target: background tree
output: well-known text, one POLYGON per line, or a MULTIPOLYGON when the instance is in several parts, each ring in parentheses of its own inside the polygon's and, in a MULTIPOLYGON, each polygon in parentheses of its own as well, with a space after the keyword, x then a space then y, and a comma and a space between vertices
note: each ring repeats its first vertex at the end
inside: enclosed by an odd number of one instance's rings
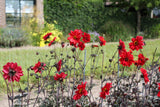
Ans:
POLYGON ((160 7, 160 0, 104 0, 104 2, 112 2, 111 5, 116 6, 117 6, 123 9, 128 10, 131 8, 134 8, 137 14, 137 26, 136 30, 137 28, 137 33, 141 31, 141 20, 142 12, 143 14, 144 10, 147 10, 147 13, 150 18, 150 16, 151 10, 156 7, 160 7))

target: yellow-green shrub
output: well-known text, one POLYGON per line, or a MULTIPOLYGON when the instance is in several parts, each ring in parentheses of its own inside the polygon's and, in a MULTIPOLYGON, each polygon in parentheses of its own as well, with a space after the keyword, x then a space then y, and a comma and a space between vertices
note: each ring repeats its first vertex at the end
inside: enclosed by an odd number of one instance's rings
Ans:
POLYGON ((49 44, 49 42, 53 40, 54 38, 55 36, 56 38, 55 42, 56 40, 56 42, 60 42, 60 37, 62 34, 62 32, 60 32, 57 30, 53 30, 53 31, 49 31, 42 34, 41 36, 40 47, 42 47, 49 44), (47 34, 48 33, 52 32, 51 33, 53 34, 48 38, 50 39, 47 39, 47 43, 43 38, 43 36, 47 34))
MULTIPOLYGON (((60 38, 63 37, 63 34, 59 29, 58 30, 54 24, 44 23, 44 27, 42 27, 40 26, 41 29, 39 30, 37 30, 37 27, 39 27, 38 24, 37 25, 38 21, 34 19, 33 19, 29 21, 31 26, 32 30, 30 33, 32 36, 33 45, 42 47, 46 45, 48 45, 48 43, 52 40, 53 40, 54 37, 56 37, 56 40, 54 41, 59 42, 61 41, 60 38), (48 40, 46 41, 43 40, 43 36, 51 32, 52 34, 48 40)), ((57 22, 55 21, 54 21, 55 23, 57 22)))

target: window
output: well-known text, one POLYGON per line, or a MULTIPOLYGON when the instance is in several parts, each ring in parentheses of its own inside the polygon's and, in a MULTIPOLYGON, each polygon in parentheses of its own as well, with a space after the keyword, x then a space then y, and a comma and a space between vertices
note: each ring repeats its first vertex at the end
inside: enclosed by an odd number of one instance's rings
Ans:
POLYGON ((152 16, 150 17, 155 18, 160 18, 160 9, 158 8, 154 8, 152 11, 152 16))
POLYGON ((7 26, 11 27, 14 26, 20 26, 21 22, 21 19, 24 17, 32 17, 34 12, 34 10, 35 0, 6 0, 6 22, 7 26))

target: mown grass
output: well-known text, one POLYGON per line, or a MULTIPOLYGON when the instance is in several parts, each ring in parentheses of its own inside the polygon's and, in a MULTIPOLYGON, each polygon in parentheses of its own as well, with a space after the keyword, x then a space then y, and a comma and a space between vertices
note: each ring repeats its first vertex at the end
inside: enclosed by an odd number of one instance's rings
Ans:
MULTIPOLYGON (((0 54, 0 70, 2 71, 4 65, 8 62, 17 62, 19 66, 21 66, 24 72, 24 75, 21 79, 20 84, 21 82, 21 87, 24 88, 27 84, 27 68, 36 63, 37 63, 38 59, 40 59, 40 61, 45 62, 49 59, 51 55, 50 52, 52 50, 56 51, 59 58, 60 60, 60 56, 61 58, 65 58, 68 55, 72 56, 73 54, 71 50, 71 48, 65 48, 63 49, 58 47, 53 49, 52 47, 50 48, 31 48, 13 49, 1 49, 0 54), (35 55, 38 51, 39 55, 35 55), (63 53, 63 55, 62 57, 59 55, 63 53), (47 57, 45 56, 48 55, 47 57)), ((157 48, 157 53, 156 51, 155 59, 159 57, 160 55, 160 39, 156 39, 158 40, 146 40, 146 46, 144 46, 143 50, 142 50, 145 57, 149 58, 149 62, 148 60, 145 66, 148 66, 152 61, 153 54, 156 48, 157 48)), ((116 51, 118 44, 118 42, 114 43, 107 43, 106 46, 100 47, 99 50, 101 50, 101 48, 104 52, 104 67, 105 68, 105 66, 108 67, 109 63, 109 59, 112 58, 113 55, 116 51)), ((96 57, 96 60, 94 64, 97 68, 94 74, 97 77, 95 78, 99 78, 101 72, 103 57, 101 53, 100 55, 96 57)), ((87 53, 86 60, 87 60, 92 57, 89 56, 97 52, 97 48, 94 48, 92 51, 90 46, 88 46, 86 47, 87 53)), ((86 75, 90 75, 91 68, 93 64, 92 60, 89 60, 86 67, 86 75)), ((2 77, 3 76, 0 76, 0 80, 1 82, 0 87, 1 91, 4 90, 5 90, 5 83, 2 77)), ((82 60, 83 63, 84 59, 84 51, 82 51, 80 55, 80 57, 82 60)), ((138 55, 139 51, 134 51, 133 54, 135 56, 135 60, 137 56, 135 55, 138 55)), ((116 56, 114 60, 113 59, 114 63, 116 63, 118 59, 117 58, 118 55, 116 53, 116 56)), ((129 51, 128 44, 130 42, 125 42, 127 50, 129 51)), ((72 58, 69 62, 70 65, 73 65, 73 60, 72 58)), ((134 65, 129 68, 127 68, 131 71, 133 71, 134 65)), ((52 62, 54 63, 60 61, 58 60, 54 61, 52 62)), ((54 71, 51 71, 52 75, 54 75, 54 71)), ((30 79, 33 81, 36 79, 32 78, 30 79)), ((117 66, 113 68, 116 70, 117 66)), ((33 72, 34 74, 34 70, 29 72, 33 72)), ((76 66, 78 67, 79 65, 77 64, 76 66)), ((104 68, 104 73, 105 71, 106 73, 105 69, 104 68)), ((79 73, 79 71, 76 72, 79 73)), ((111 72, 113 71, 108 71, 111 72)))

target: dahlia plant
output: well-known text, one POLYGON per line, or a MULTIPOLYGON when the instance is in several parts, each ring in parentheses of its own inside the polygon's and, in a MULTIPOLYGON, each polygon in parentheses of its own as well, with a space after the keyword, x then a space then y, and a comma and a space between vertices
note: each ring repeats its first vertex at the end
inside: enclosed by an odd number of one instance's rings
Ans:
MULTIPOLYGON (((20 78, 23 74, 22 68, 15 62, 9 62, 3 66, 1 73, 4 78, 7 88, 8 103, 10 107, 17 106, 28 106, 57 107, 92 107, 127 106, 160 106, 160 81, 159 77, 160 73, 160 66, 159 61, 160 57, 155 58, 156 49, 153 56, 152 64, 148 67, 144 67, 145 63, 149 60, 143 53, 144 41, 142 36, 137 36, 136 38, 132 38, 132 42, 129 43, 129 48, 132 49, 127 51, 124 43, 120 38, 118 47, 115 51, 112 58, 109 59, 109 65, 104 64, 104 57, 106 57, 102 48, 103 47, 110 48, 106 46, 106 42, 102 36, 99 36, 99 44, 93 44, 91 47, 91 54, 87 59, 84 54, 84 61, 80 56, 86 48, 86 43, 90 42, 90 34, 86 33, 79 29, 70 32, 68 39, 70 43, 66 46, 62 41, 60 55, 58 55, 55 48, 49 53, 51 55, 46 55, 46 60, 45 62, 38 58, 38 62, 34 65, 31 65, 27 70, 27 85, 25 89, 19 89, 20 95, 14 92, 14 81, 19 82, 20 78), (98 88, 100 89, 98 96, 95 96, 93 92, 95 76, 98 68, 97 63, 103 64, 99 67, 101 70, 99 79, 100 83, 98 88), (134 72, 127 76, 124 75, 124 72, 129 70, 130 66, 134 66, 134 72), (90 66, 90 75, 85 78, 85 71, 86 66, 90 66), (30 83, 30 78, 36 78, 36 82, 30 83), (133 55, 133 51, 137 50, 138 55, 133 55), (101 57, 103 62, 97 62, 101 57), (89 61, 92 61, 91 65, 87 65, 89 61), (68 50, 72 52, 72 54, 68 54, 68 50), (139 56, 137 60, 135 56, 139 56), (63 54, 65 51, 67 55, 63 54), (116 59, 117 57, 118 54, 118 59, 116 59), (117 70, 116 65, 118 68, 117 70)), ((49 42, 49 46, 53 45, 57 38, 53 38, 53 40, 49 40, 51 33, 47 33, 49 34, 43 36, 43 40, 49 42)))

